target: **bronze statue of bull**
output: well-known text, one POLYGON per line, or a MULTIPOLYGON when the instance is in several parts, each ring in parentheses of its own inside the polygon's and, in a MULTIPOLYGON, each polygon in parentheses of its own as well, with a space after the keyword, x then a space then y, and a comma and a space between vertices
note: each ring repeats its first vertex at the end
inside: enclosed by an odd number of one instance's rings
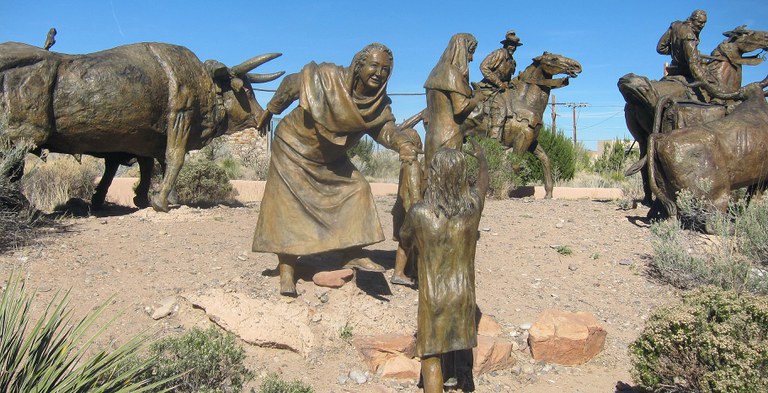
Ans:
MULTIPOLYGON (((263 109, 256 100, 250 84, 277 79, 283 72, 264 75, 249 73, 252 69, 281 54, 267 54, 258 56, 230 68, 216 61, 201 62, 188 48, 164 43, 137 43, 90 54, 72 55, 53 52, 22 43, 7 42, 0 44, 0 136, 13 141, 28 140, 37 147, 60 153, 93 155, 118 162, 132 156, 137 157, 141 165, 151 167, 153 158, 165 163, 166 167, 160 190, 151 203, 159 211, 168 211, 168 198, 188 151, 202 148, 215 137, 254 126, 263 109)), ((136 196, 137 205, 145 204, 151 170, 142 169, 142 178, 136 196)), ((96 191, 106 193, 106 187, 102 186, 96 191)))

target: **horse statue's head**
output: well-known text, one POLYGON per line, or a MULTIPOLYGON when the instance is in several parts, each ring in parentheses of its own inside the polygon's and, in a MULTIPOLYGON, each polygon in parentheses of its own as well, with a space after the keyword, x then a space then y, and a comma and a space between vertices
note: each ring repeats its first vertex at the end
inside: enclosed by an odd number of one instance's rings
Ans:
POLYGON ((564 74, 570 77, 577 77, 582 71, 581 64, 577 61, 558 54, 547 52, 545 52, 541 55, 533 58, 533 64, 541 68, 542 72, 549 75, 555 75, 564 74))
MULTIPOLYGON (((768 50, 768 31, 750 30, 745 27, 747 26, 740 26, 734 29, 723 33, 727 38, 721 45, 731 45, 735 47, 740 54, 752 52, 758 50, 768 50)), ((765 59, 755 57, 756 61, 761 62, 765 59)), ((748 64, 752 66, 757 64, 748 64)))

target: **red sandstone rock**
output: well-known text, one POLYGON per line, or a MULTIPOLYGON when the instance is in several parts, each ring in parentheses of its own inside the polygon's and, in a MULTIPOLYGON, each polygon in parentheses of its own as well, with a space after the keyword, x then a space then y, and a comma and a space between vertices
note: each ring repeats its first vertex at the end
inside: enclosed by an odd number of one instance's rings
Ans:
POLYGON ((415 381, 419 378, 420 372, 420 360, 410 358, 401 354, 388 357, 381 365, 378 370, 379 375, 383 378, 400 379, 406 379, 415 381))
POLYGON ((377 372, 380 366, 385 363, 391 358, 399 356, 404 356, 407 358, 413 358, 415 351, 415 347, 416 341, 414 335, 385 334, 385 335, 362 337, 355 338, 352 343, 360 352, 368 366, 371 372, 377 372))
POLYGON ((341 269, 341 270, 317 272, 312 278, 315 285, 323 287, 338 288, 342 287, 346 283, 350 281, 354 275, 354 271, 351 269, 341 269))
POLYGON ((474 363, 473 368, 473 374, 478 375, 497 370, 501 370, 511 367, 516 363, 516 359, 512 354, 513 345, 512 342, 498 338, 478 335, 478 345, 473 350, 474 363))
POLYGON ((486 314, 481 314, 478 324, 477 333, 479 335, 490 337, 496 337, 500 336, 503 332, 502 328, 496 321, 493 317, 486 314))
POLYGON ((537 360, 566 365, 575 365, 587 362, 600 352, 603 348, 607 334, 603 327, 591 313, 583 312, 574 313, 551 309, 545 311, 533 325, 529 331, 528 343, 530 347, 533 358, 537 360))

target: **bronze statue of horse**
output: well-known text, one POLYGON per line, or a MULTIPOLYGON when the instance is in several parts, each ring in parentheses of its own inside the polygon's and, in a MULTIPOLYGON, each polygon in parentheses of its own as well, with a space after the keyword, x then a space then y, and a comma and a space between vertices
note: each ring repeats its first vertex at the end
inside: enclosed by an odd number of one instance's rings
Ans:
MULTIPOLYGON (((631 73, 622 76, 618 82, 618 88, 626 100, 625 117, 628 129, 640 146, 641 160, 626 172, 628 176, 640 170, 645 166, 648 137, 653 131, 654 116, 657 105, 662 97, 681 99, 689 98, 700 99, 702 94, 712 97, 721 94, 731 94, 738 91, 742 83, 742 65, 759 65, 764 59, 755 55, 751 56, 746 54, 759 50, 768 50, 768 32, 747 29, 744 25, 733 30, 723 33, 727 38, 712 51, 710 56, 701 56, 706 60, 707 73, 711 82, 704 84, 696 95, 692 94, 689 86, 673 79, 653 80, 631 73)), ((642 170, 644 194, 643 204, 652 204, 652 196, 647 174, 647 170, 642 170)), ((733 104, 734 102, 714 99, 712 103, 725 104, 733 104)))
POLYGON ((582 70, 580 63, 575 60, 553 53, 545 52, 540 56, 536 56, 528 67, 512 80, 513 87, 492 94, 475 109, 462 126, 463 135, 480 135, 487 136, 490 128, 490 106, 493 100, 501 100, 502 114, 505 118, 503 127, 498 139, 502 145, 513 150, 514 154, 532 153, 541 161, 544 173, 545 198, 552 198, 553 181, 549 159, 542 147, 538 143, 537 139, 543 125, 542 117, 548 103, 551 89, 568 86, 569 77, 577 77, 582 70), (566 74, 566 77, 553 79, 554 75, 566 74))

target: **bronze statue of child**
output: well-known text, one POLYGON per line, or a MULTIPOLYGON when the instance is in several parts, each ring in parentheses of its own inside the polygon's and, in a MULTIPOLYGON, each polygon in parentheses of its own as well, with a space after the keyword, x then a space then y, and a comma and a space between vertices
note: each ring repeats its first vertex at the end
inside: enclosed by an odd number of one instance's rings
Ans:
MULTIPOLYGON (((421 163, 417 160, 401 161, 398 186, 398 194, 392 210, 393 222, 393 239, 400 242, 399 234, 406 214, 412 205, 422 200, 424 192, 424 178, 421 163)), ((415 285, 414 280, 406 274, 406 269, 410 264, 409 272, 413 272, 416 261, 414 252, 405 250, 399 242, 396 253, 395 266, 390 280, 392 284, 411 286, 415 285)), ((400 132, 407 137, 420 152, 424 148, 417 131, 411 128, 405 128, 400 132)))
POLYGON ((424 199, 410 208, 400 231, 400 242, 406 250, 415 249, 418 253, 419 302, 418 308, 417 355, 423 360, 421 369, 424 391, 428 393, 442 392, 444 386, 454 386, 470 392, 475 389, 472 379, 472 350, 477 344, 474 260, 480 219, 489 182, 487 163, 483 151, 475 141, 471 141, 474 155, 478 160, 479 170, 478 178, 474 187, 470 186, 467 171, 467 161, 460 150, 441 148, 430 162, 424 199))

